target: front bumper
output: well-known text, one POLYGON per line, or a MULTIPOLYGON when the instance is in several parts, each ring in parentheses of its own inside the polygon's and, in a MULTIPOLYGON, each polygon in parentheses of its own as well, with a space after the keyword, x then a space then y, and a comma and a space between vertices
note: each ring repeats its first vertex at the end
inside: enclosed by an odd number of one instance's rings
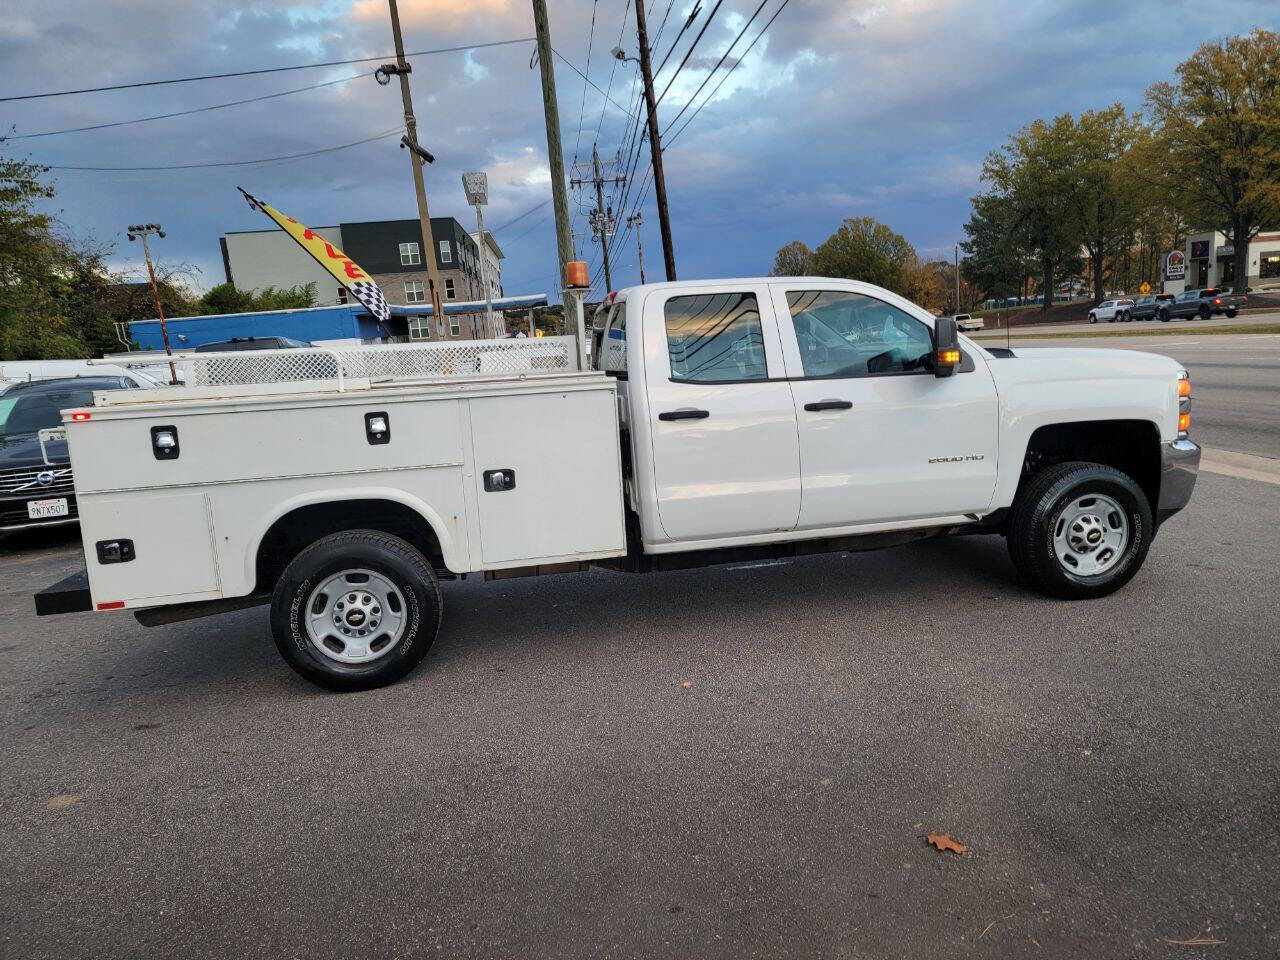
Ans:
POLYGON ((1186 438, 1161 444, 1161 471, 1158 503, 1156 510, 1156 527, 1188 505, 1196 482, 1201 456, 1201 447, 1186 438))

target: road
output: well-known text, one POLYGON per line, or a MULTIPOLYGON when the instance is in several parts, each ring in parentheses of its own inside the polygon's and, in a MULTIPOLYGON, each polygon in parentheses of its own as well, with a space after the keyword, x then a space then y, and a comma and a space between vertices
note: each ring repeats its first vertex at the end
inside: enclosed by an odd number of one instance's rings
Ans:
MULTIPOLYGON (((1190 325, 1173 336, 1102 337, 1086 335, 1070 338, 1011 338, 1011 347, 1078 347, 1130 349, 1167 355, 1180 361, 1191 372, 1193 389, 1191 436, 1206 447, 1280 459, 1280 334, 1196 335, 1197 326, 1190 325)), ((983 346, 1003 345, 1004 341, 981 340, 983 346)))
MULTIPOLYGON (((1206 327, 1232 327, 1268 325, 1280 323, 1280 311, 1269 310, 1261 311, 1249 310, 1233 318, 1215 316, 1206 321, 1197 320, 1172 320, 1167 323, 1156 321, 1147 321, 1124 323, 1110 323, 1103 321, 1095 325, 1077 322, 1024 325, 1015 325, 1012 329, 1016 338, 1018 332, 1029 333, 1072 333, 1076 332, 1113 333, 1129 330, 1154 330, 1183 332, 1182 328, 1192 331, 1206 327)), ((1003 332, 998 315, 983 318, 986 325, 983 333, 1003 332)))
POLYGON ((14 538, 0 555, 3 672, 0 676, 0 956, 18 958, 186 957, 911 957, 1257 957, 1278 955, 1280 666, 1273 627, 1280 615, 1279 486, 1205 474, 1190 509, 1166 524, 1140 576, 1116 597, 1077 605, 1044 599, 1020 586, 997 537, 935 541, 878 553, 631 577, 608 573, 446 586, 445 633, 419 671, 391 688, 343 697, 309 687, 278 662, 262 608, 150 631, 117 613, 36 620, 28 593, 77 563, 72 535, 14 538), (935 830, 963 841, 969 854, 940 853, 924 841, 935 830), (1198 937, 1225 943, 1202 947, 1169 944, 1198 937))

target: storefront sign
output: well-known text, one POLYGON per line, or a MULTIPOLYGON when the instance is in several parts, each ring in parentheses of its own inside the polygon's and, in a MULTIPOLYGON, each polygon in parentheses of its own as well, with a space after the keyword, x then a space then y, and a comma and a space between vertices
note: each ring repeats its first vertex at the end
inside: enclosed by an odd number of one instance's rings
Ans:
POLYGON ((1167 254, 1165 260, 1165 280, 1176 280, 1185 278, 1185 258, 1183 252, 1175 249, 1167 254))

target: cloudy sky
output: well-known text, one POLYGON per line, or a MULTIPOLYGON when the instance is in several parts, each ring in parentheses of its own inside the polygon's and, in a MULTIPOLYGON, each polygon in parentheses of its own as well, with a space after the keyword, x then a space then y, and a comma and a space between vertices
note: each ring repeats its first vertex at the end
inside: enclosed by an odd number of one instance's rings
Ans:
MULTIPOLYGON (((816 246, 847 216, 873 215, 902 233, 925 255, 946 255, 961 234, 984 155, 1020 126, 1038 117, 1122 103, 1138 109, 1147 85, 1163 78, 1200 43, 1257 25, 1280 29, 1280 5, 1271 0, 1058 0, 792 0, 687 128, 675 134, 725 75, 722 66, 675 125, 665 159, 677 262, 683 278, 767 273, 777 247, 795 238, 816 246)), ((408 161, 397 145, 402 119, 397 85, 377 86, 369 63, 72 96, 0 102, 0 125, 11 137, 0 150, 54 166, 58 195, 51 205, 67 230, 114 246, 113 265, 136 269, 139 250, 122 236, 127 223, 158 220, 169 233, 156 252, 168 262, 191 264, 203 288, 222 281, 219 235, 267 225, 234 191, 238 184, 310 224, 415 216, 408 161), (69 169, 77 167, 142 167, 260 160, 339 146, 394 132, 386 138, 293 161, 161 171, 69 169), (84 132, 40 134, 204 107, 322 84, 326 86, 250 104, 84 132)), ((393 49, 385 0, 317 0, 311 2, 19 0, 0 38, 0 96, 383 55, 393 49)), ((529 42, 413 58, 412 79, 421 140, 438 158, 427 171, 432 213, 473 223, 459 184, 462 170, 487 169, 491 196, 486 218, 505 250, 504 281, 507 293, 554 292, 556 264, 540 87, 529 42)), ((627 144, 637 101, 635 65, 610 58, 615 44, 635 53, 635 19, 624 0, 549 0, 553 45, 616 102, 609 103, 562 60, 555 65, 566 160, 589 158, 593 141, 607 160, 627 144)), ((408 51, 527 38, 534 32, 528 0, 400 0, 408 51)), ((702 0, 702 9, 657 81, 661 92, 699 29, 708 28, 658 108, 665 130, 759 6, 759 0, 720 0, 702 0)), ((693 6, 686 0, 651 0, 649 26, 657 60, 663 59, 693 6)), ((644 192, 647 146, 625 212, 640 199, 647 274, 659 276, 661 255, 652 191, 644 192)), ((634 235, 616 254, 614 286, 637 281, 634 235)), ((784 0, 768 0, 724 65, 734 63, 784 0)), ((574 229, 585 233, 588 196, 573 194, 574 229)), ((579 253, 598 262, 598 246, 583 236, 579 253)))

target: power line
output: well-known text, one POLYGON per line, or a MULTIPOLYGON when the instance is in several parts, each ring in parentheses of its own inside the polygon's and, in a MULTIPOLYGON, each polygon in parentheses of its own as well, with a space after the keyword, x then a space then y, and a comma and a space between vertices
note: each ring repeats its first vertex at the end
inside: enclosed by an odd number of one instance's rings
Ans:
MULTIPOLYGON (((87 88, 0 97, 0 102, 8 102, 155 86, 256 75, 370 62, 389 62, 395 60, 395 55, 385 55, 251 70, 129 83, 87 88)), ((408 58, 510 45, 533 41, 533 36, 506 40, 486 42, 412 52, 404 55, 408 58)))
POLYGON ((135 124, 189 115, 273 99, 344 83, 370 75, 366 73, 354 75, 290 90, 191 109, 129 120, 110 122, 74 128, 26 134, 18 134, 0 139, 26 139, 90 131, 135 124))
POLYGON ((677 114, 669 123, 667 128, 662 133, 663 139, 689 107, 724 62, 738 42, 742 38, 768 2, 768 0, 762 0, 742 29, 722 55, 713 68, 708 73, 696 90, 690 96, 677 114))
POLYGON ((674 72, 669 79, 661 94, 657 98, 658 104, 662 101, 672 85, 689 60, 701 39, 711 24, 724 0, 717 0, 716 4, 709 13, 697 35, 674 72))
POLYGON ((608 94, 592 81, 576 65, 557 50, 553 48, 555 55, 575 72, 588 84, 594 89, 605 97, 606 101, 630 117, 631 113, 611 98, 608 94))
POLYGON ((702 103, 675 133, 664 143, 664 151, 687 127, 708 103, 712 101, 720 88, 736 68, 740 65, 756 44, 786 7, 790 0, 782 0, 782 3, 752 42, 734 64, 726 72, 717 85, 702 103))
POLYGON ((504 230, 550 203, 549 199, 541 202, 501 225, 487 230, 490 233, 495 233, 504 230))
POLYGON ((403 132, 403 127, 399 126, 393 129, 377 135, 349 143, 300 153, 252 160, 204 162, 200 163, 156 166, 96 166, 49 164, 40 163, 40 166, 54 170, 100 171, 157 171, 212 168, 250 165, 299 159, 338 151, 384 139, 403 132))
POLYGON ((590 66, 593 49, 595 24, 598 5, 598 0, 593 0, 592 11, 583 89, 580 107, 580 113, 576 138, 573 162, 577 163, 583 124, 587 86, 586 77, 589 77, 590 66))

